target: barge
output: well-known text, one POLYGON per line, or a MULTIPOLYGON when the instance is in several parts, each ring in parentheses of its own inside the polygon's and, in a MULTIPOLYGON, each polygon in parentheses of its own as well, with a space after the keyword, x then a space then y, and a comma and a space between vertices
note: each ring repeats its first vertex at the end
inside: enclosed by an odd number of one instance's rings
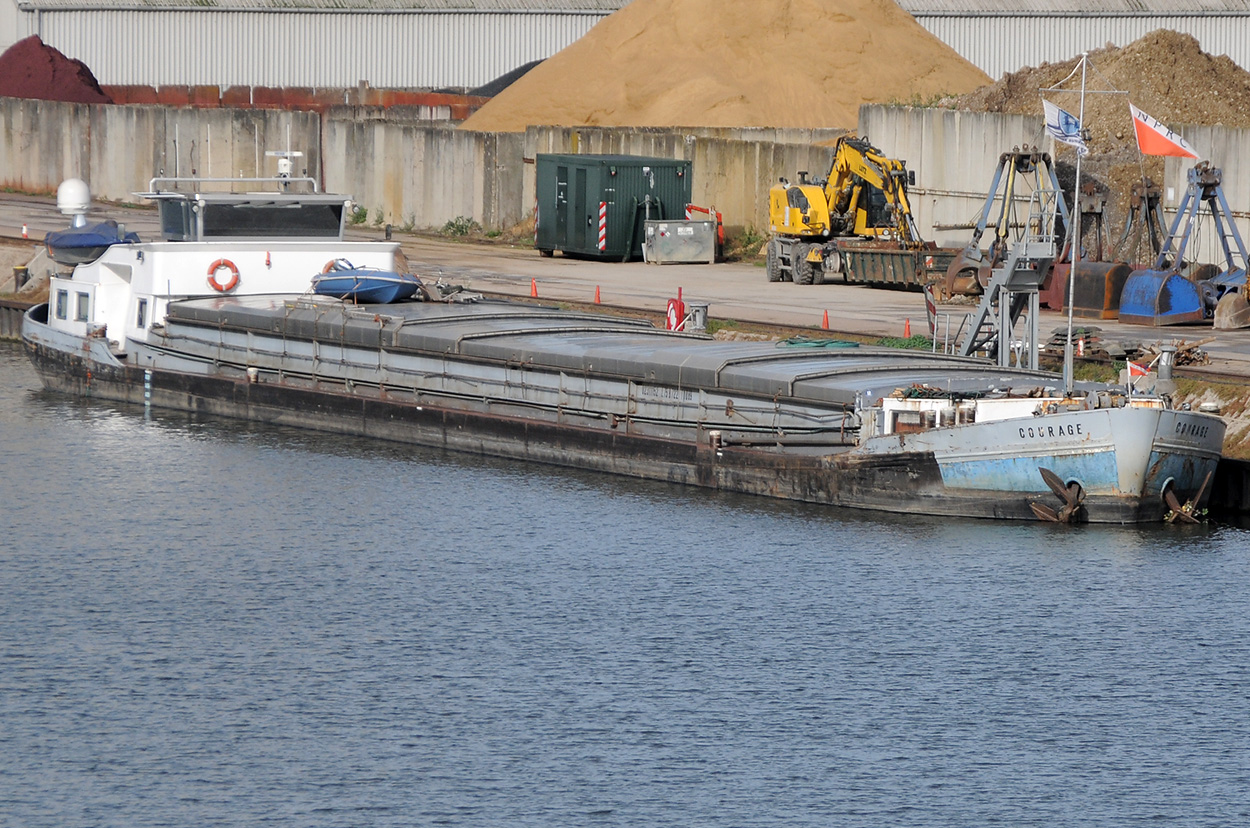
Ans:
POLYGON ((333 262, 401 274, 406 268, 396 243, 345 240, 346 197, 295 191, 287 178, 274 193, 203 192, 195 182, 154 179, 146 196, 158 202, 163 231, 161 240, 117 244, 51 279, 49 303, 33 307, 22 321, 25 348, 47 389, 81 396, 364 436, 849 508, 986 518, 1134 523, 1190 516, 1203 507, 1223 443, 1224 423, 1217 415, 1174 408, 1168 398, 1100 384, 1063 390, 1058 375, 971 358, 822 341, 743 343, 657 329, 642 321, 501 301, 461 301, 426 283, 417 300, 372 306, 314 294, 311 283, 333 262))

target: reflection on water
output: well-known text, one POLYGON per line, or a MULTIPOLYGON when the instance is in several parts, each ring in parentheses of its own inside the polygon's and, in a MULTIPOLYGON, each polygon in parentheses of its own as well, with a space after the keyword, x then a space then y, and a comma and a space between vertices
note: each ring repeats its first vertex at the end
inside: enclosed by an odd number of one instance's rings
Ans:
POLYGON ((326 435, 88 403, 41 392, 17 348, 0 347, 0 411, 7 489, 0 575, 0 812, 14 825, 126 824, 465 825, 711 825, 1238 824, 1246 821, 1248 533, 1215 526, 1118 529, 880 517, 326 435))

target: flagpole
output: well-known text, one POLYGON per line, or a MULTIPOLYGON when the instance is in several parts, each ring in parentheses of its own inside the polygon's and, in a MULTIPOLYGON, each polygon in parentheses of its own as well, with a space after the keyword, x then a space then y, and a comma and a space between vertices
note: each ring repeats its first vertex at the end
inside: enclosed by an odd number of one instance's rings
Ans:
MULTIPOLYGON (((1078 148, 1075 179, 1071 214, 1075 227, 1075 233, 1072 246, 1072 263, 1070 271, 1066 302, 1067 308, 1067 333, 1064 360, 1064 374, 1065 396, 1071 397, 1074 390, 1073 319, 1073 303, 1076 272, 1080 259, 1081 237, 1082 226, 1079 199, 1082 154, 1078 148)), ((1087 53, 1083 53, 1081 59, 1081 93, 1078 123, 1084 128, 1084 115, 1087 53)))

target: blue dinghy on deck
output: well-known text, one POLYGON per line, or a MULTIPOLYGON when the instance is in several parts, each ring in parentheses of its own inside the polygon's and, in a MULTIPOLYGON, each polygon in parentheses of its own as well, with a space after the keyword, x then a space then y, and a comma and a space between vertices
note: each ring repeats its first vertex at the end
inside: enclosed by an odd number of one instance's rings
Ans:
POLYGON ((106 249, 115 244, 133 244, 141 241, 135 232, 126 232, 123 226, 112 220, 107 220, 96 224, 70 228, 49 233, 45 236, 45 246, 50 257, 59 264, 70 266, 93 262, 101 256, 106 249))
POLYGON ((415 275, 374 269, 352 267, 347 261, 333 265, 327 272, 312 277, 313 292, 318 295, 332 297, 360 304, 388 304, 412 298, 421 287, 421 282, 415 275))

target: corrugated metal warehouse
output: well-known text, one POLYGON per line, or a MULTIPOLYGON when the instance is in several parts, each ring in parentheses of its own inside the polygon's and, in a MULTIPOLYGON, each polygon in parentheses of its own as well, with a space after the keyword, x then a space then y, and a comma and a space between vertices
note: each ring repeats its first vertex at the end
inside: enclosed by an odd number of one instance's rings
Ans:
POLYGON ((1065 60, 1106 45, 1125 46, 1152 31, 1165 28, 1194 36, 1208 54, 1226 55, 1243 68, 1250 70, 1250 0, 1040 0, 900 0, 900 5, 909 11, 925 28, 995 79, 1024 67, 1065 60))
MULTIPOLYGON (((88 65, 102 84, 352 87, 363 81, 377 88, 470 88, 482 85, 526 63, 550 56, 586 33, 599 19, 626 4, 629 0, 220 0, 46 0, 0 0, 0 50, 31 34, 88 65)), ((1208 53, 1225 55, 1250 70, 1250 40, 1245 36, 1250 18, 1250 0, 1045 0, 1043 9, 1030 0, 900 0, 922 25, 994 78, 1023 67, 1067 58, 1112 43, 1121 47, 1158 27, 1193 34, 1208 53)))
POLYGON ((333 87, 353 87, 363 81, 376 88, 469 88, 482 85, 526 63, 548 57, 581 37, 597 22, 629 0, 224 0, 218 5, 212 0, 0 0, 0 5, 16 2, 19 13, 16 40, 36 33, 47 44, 88 65, 101 84, 333 87))

